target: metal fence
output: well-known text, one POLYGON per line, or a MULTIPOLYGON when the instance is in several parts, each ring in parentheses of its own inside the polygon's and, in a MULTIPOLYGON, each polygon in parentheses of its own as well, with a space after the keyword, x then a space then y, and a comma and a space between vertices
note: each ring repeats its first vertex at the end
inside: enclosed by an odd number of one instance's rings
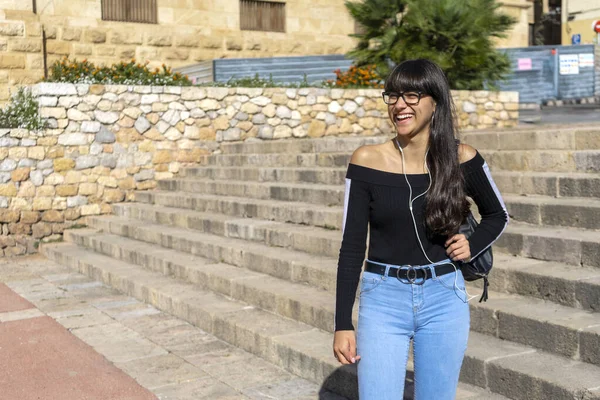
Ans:
POLYGON ((331 79, 335 79, 334 69, 348 70, 353 61, 342 55, 328 55, 324 56, 283 57, 263 58, 225 59, 214 60, 214 80, 220 82, 225 82, 233 78, 255 77, 258 73, 259 78, 268 79, 272 78, 276 82, 290 83, 291 82, 300 82, 305 79, 310 83, 331 79))
MULTIPOLYGON (((574 46, 535 46, 524 48, 504 49, 511 61, 511 71, 505 80, 497 83, 499 90, 519 92, 520 103, 535 103, 540 104, 548 100, 580 99, 600 96, 600 46, 588 45, 574 46)), ((326 55, 319 56, 224 59, 219 59, 183 68, 176 69, 199 82, 215 81, 225 82, 233 78, 245 78, 257 76, 264 79, 272 78, 275 82, 300 82, 305 79, 310 83, 318 82, 335 78, 334 70, 339 69, 345 72, 351 65, 353 61, 342 55, 326 55), (210 69, 208 62, 212 67, 212 73, 210 69)))
POLYGON ((597 51, 594 45, 580 45, 576 46, 535 46, 524 48, 504 49, 511 61, 511 72, 505 81, 497 83, 500 90, 513 91, 519 91, 520 103, 540 103, 553 99, 561 100, 586 98, 598 95, 598 91, 600 75, 597 58, 598 54, 594 55, 597 51))

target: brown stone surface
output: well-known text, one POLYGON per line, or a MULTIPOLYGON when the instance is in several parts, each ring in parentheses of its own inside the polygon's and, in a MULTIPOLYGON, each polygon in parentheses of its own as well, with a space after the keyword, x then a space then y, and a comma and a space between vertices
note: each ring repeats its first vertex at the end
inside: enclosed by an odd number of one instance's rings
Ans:
MULTIPOLYGON (((34 307, 31 303, 13 291, 3 283, 0 283, 0 313, 17 311, 29 309, 34 307)), ((3 358, 0 356, 0 362, 1 364, 3 358)), ((0 332, 2 329, 1 324, 0 326, 0 332)))
POLYGON ((50 317, 40 317, 7 322, 0 325, 0 347, 4 353, 0 360, 0 370, 5 371, 0 376, 0 385, 2 389, 2 396, 7 399, 31 400, 46 399, 77 400, 108 399, 153 400, 157 397, 142 387, 133 379, 117 368, 86 344, 73 335, 50 317))

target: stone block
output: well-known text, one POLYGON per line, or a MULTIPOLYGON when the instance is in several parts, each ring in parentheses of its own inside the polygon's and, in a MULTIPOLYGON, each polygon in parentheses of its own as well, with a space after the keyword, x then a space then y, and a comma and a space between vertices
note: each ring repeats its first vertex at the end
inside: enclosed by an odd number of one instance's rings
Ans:
POLYGON ((115 134, 108 129, 103 125, 102 125, 97 133, 95 137, 96 142, 101 143, 114 143, 116 140, 115 134))
POLYGON ((52 197, 34 197, 32 205, 32 209, 35 211, 39 211, 50 210, 52 207, 52 197))
POLYGON ((30 168, 26 167, 27 168, 18 168, 11 172, 11 180, 14 182, 19 182, 26 181, 29 177, 30 172, 30 168))
POLYGON ((57 55, 70 55, 72 46, 70 42, 52 40, 47 42, 46 47, 48 54, 57 55))
POLYGON ((77 44, 73 44, 73 51, 74 55, 87 56, 89 56, 93 54, 93 46, 88 44, 84 44, 76 43, 77 44))
POLYGON ((3 54, 0 58, 0 69, 24 69, 26 65, 26 58, 24 55, 16 54, 3 54))
POLYGON ((113 30, 111 33, 111 44, 142 44, 143 40, 142 33, 134 30, 129 29, 127 30, 121 30, 123 31, 113 30))
POLYGON ((89 43, 94 43, 96 44, 101 43, 105 43, 106 41, 106 37, 107 35, 105 30, 101 29, 89 29, 85 31, 84 36, 84 40, 89 43))
POLYGON ((56 195, 64 197, 70 196, 74 196, 78 194, 78 186, 75 184, 63 184, 61 185, 57 185, 55 191, 56 189, 56 195))
POLYGON ((33 87, 32 94, 35 96, 69 96, 78 95, 75 85, 68 83, 60 83, 44 82, 38 84, 33 87))
POLYGON ((95 110, 94 115, 95 113, 95 119, 101 123, 104 124, 109 125, 114 123, 118 121, 119 119, 119 113, 112 111, 107 111, 95 110))
POLYGON ((61 171, 67 171, 73 169, 75 166, 75 160, 67 158, 56 158, 58 159, 54 159, 53 164, 54 170, 58 172, 61 171))
POLYGON ((63 146, 53 146, 49 148, 48 148, 46 156, 47 159, 50 160, 58 158, 62 158, 64 155, 64 150, 65 150, 63 146))
POLYGON ((24 224, 34 224, 41 220, 41 216, 40 212, 34 211, 21 211, 20 222, 24 224))
POLYGON ((0 210, 0 222, 3 223, 13 223, 18 222, 20 218, 20 214, 19 211, 13 210, 0 210))
POLYGON ((64 220, 64 214, 62 211, 56 210, 49 210, 42 213, 42 221, 47 222, 63 222, 64 220))
MULTIPOLYGON (((59 136, 58 140, 58 144, 66 146, 83 146, 89 144, 89 139, 92 136, 82 133, 66 133, 59 136)), ((73 111, 72 109, 68 111, 73 111)))
POLYGON ((46 237, 51 235, 52 233, 52 226, 50 223, 44 222, 39 222, 37 223, 32 225, 32 234, 34 238, 38 239, 46 237))
POLYGON ((167 47, 171 46, 173 41, 171 36, 166 34, 154 33, 152 33, 147 35, 147 37, 146 44, 150 46, 163 47, 167 47))
POLYGON ((14 39, 9 42, 8 50, 14 52, 36 53, 40 53, 42 49, 42 44, 41 40, 37 39, 14 39))
POLYGON ((9 197, 15 197, 17 193, 17 189, 14 183, 6 183, 4 184, 0 184, 0 196, 9 197))
MULTIPOLYGON (((10 234, 15 235, 30 235, 31 233, 31 225, 27 224, 19 223, 9 223, 8 226, 8 230, 10 234)), ((20 251, 16 251, 13 255, 22 254, 25 252, 21 249, 20 251)), ((5 249, 8 250, 10 249, 5 249)))
POLYGON ((575 135, 575 149, 580 150, 587 150, 600 149, 600 131, 593 130, 591 131, 576 131, 574 135, 575 135))
POLYGON ((25 30, 25 26, 23 22, 19 21, 20 22, 12 21, 2 21, 0 24, 0 36, 24 36, 25 30))
POLYGON ((82 33, 82 29, 78 27, 64 27, 62 30, 61 40, 66 41, 80 41, 82 33))

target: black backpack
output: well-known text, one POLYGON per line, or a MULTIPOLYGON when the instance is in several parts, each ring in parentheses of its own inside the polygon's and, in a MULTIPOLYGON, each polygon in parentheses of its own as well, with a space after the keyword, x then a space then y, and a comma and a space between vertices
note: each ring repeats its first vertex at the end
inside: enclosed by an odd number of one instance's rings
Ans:
MULTIPOLYGON (((488 300, 488 288, 489 284, 488 279, 488 275, 493 265, 493 257, 492 248, 490 245, 487 249, 469 262, 463 262, 461 268, 465 281, 474 281, 483 278, 483 293, 479 301, 480 302, 488 300)), ((465 235, 468 239, 476 228, 478 224, 472 213, 470 211, 466 219, 465 223, 460 226, 459 233, 465 235)))

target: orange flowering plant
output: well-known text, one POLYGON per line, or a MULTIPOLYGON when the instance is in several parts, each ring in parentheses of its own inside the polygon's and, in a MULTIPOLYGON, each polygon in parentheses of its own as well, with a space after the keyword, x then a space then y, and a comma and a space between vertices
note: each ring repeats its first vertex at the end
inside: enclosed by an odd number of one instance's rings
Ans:
POLYGON ((336 77, 335 81, 331 80, 327 81, 327 86, 343 88, 383 88, 383 79, 377 71, 376 69, 376 65, 370 64, 371 65, 360 66, 360 67, 353 65, 346 71, 342 71, 339 69, 335 70, 336 77))
POLYGON ((164 64, 159 68, 152 70, 148 67, 149 61, 142 64, 133 59, 128 62, 124 62, 116 63, 110 66, 104 66, 98 67, 86 59, 81 61, 71 60, 66 56, 63 59, 54 63, 51 68, 47 81, 54 82, 87 83, 110 84, 147 85, 188 86, 192 84, 188 77, 177 72, 173 73, 172 69, 164 64))

